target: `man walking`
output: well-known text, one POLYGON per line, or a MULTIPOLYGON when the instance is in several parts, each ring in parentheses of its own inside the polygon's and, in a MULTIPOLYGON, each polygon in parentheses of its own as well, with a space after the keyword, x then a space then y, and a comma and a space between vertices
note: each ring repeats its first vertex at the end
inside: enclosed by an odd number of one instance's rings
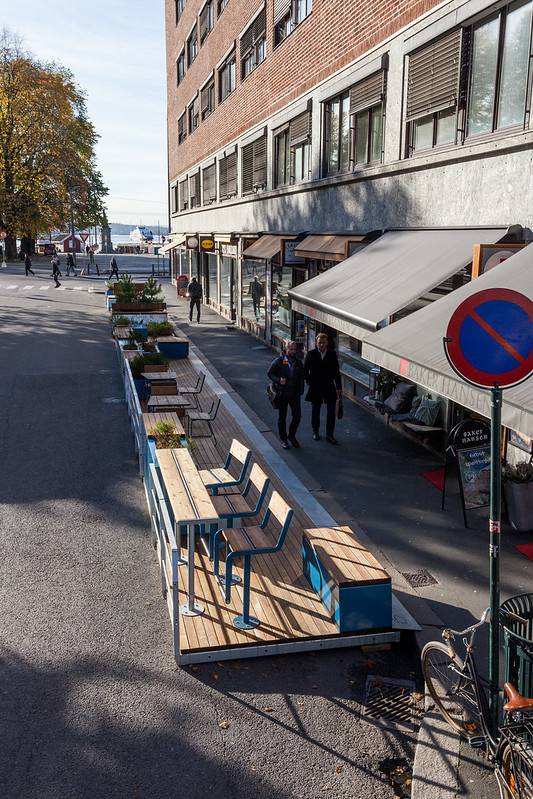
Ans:
POLYGON ((187 290, 190 300, 190 307, 189 318, 192 323, 193 311, 196 306, 197 318, 197 323, 200 323, 201 301, 203 297, 203 291, 201 285, 194 276, 188 286, 187 290))
POLYGON ((74 258, 72 254, 68 253, 66 261, 66 276, 70 276, 70 271, 72 271, 74 277, 76 277, 74 258))
POLYGON ((328 336, 324 333, 319 333, 316 338, 316 348, 307 353, 304 364, 304 378, 309 387, 305 400, 312 403, 312 419, 313 439, 316 441, 320 440, 320 417, 322 404, 326 403, 326 440, 333 445, 338 443, 334 435, 337 398, 341 396, 342 385, 338 359, 335 351, 328 349, 328 336))
POLYGON ((115 277, 118 281, 119 277, 118 264, 114 255, 111 259, 110 264, 110 272, 109 279, 113 277, 115 277))
MULTIPOLYGON (((59 256, 55 255, 52 259, 51 264, 52 262, 52 276, 55 282, 55 288, 59 288, 61 284, 58 278, 61 274, 60 269, 60 261, 59 256)), ((68 261, 67 263, 67 270, 68 268, 68 261)))
POLYGON ((24 257, 25 275, 27 276, 30 274, 34 276, 35 274, 32 269, 32 262, 30 258, 28 253, 26 253, 24 257))
POLYGON ((297 343, 291 340, 287 345, 284 353, 274 360, 268 372, 268 377, 274 384, 278 392, 279 399, 278 412, 278 427, 280 439, 283 449, 290 449, 290 443, 295 448, 301 448, 296 436, 301 417, 301 398, 304 388, 304 372, 302 363, 297 357, 297 343), (292 417, 287 436, 287 412, 290 407, 292 417))

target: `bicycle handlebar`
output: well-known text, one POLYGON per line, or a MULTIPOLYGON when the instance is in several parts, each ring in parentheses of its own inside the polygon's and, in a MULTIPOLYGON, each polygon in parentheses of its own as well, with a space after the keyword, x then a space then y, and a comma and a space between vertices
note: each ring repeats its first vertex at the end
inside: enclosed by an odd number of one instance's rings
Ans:
MULTIPOLYGON (((450 628, 445 631, 457 636, 462 636, 474 631, 486 623, 490 613, 490 608, 487 608, 483 613, 479 621, 473 625, 461 631, 454 630, 450 628)), ((528 621, 522 617, 512 612, 500 607, 499 612, 500 616, 504 617, 523 625, 527 625, 528 621)))

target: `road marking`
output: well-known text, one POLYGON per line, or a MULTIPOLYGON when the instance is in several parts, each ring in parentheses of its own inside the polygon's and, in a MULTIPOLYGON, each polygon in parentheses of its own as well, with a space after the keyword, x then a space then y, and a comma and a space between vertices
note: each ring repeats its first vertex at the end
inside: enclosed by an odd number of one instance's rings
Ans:
POLYGON ((12 284, 14 285, 9 285, 5 287, 5 288, 9 290, 16 289, 18 288, 18 285, 16 284, 12 284))
POLYGON ((22 290, 32 290, 34 287, 34 285, 31 285, 27 286, 27 285, 22 287, 22 290))
POLYGON ((43 286, 38 290, 42 291, 46 291, 50 289, 50 286, 43 286))

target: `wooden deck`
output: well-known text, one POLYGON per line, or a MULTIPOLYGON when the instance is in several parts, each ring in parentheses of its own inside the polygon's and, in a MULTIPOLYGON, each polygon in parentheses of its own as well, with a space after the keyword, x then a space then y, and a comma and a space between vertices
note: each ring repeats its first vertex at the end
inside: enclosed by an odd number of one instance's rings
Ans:
MULTIPOLYGON (((259 647, 257 654, 287 649, 284 645, 300 643, 300 649, 317 649, 327 645, 327 640, 336 639, 336 646, 373 642, 376 638, 376 630, 366 636, 359 633, 341 636, 318 597, 303 575, 301 545, 303 530, 314 526, 311 520, 295 503, 269 465, 256 451, 222 403, 217 418, 213 424, 216 438, 194 438, 191 451, 196 467, 203 469, 222 465, 234 437, 252 449, 252 457, 271 478, 271 489, 276 489, 294 509, 295 515, 283 549, 274 555, 254 557, 252 565, 251 613, 262 621, 260 626, 250 631, 237 631, 231 620, 242 611, 242 586, 233 586, 231 604, 225 604, 220 588, 212 573, 212 566, 199 541, 196 552, 196 598, 206 608, 202 616, 179 616, 180 652, 184 662, 238 657, 244 654, 243 648, 259 647)), ((170 361, 169 368, 177 374, 177 385, 190 385, 196 383, 197 375, 189 359, 170 361)), ((186 602, 187 565, 179 565, 179 605, 186 602)), ((214 396, 206 382, 199 398, 202 409, 208 409, 214 396)), ((398 640, 398 634, 389 631, 389 641, 398 640)), ((199 424, 195 430, 201 434, 208 431, 199 424)), ((365 554, 361 552, 361 565, 366 564, 365 554)), ((236 573, 243 575, 237 562, 236 573)))

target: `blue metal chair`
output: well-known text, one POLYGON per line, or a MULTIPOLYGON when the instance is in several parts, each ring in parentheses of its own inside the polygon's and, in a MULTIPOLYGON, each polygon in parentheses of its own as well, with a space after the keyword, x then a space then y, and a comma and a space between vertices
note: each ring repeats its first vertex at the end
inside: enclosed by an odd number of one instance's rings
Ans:
MULTIPOLYGON (((261 511, 270 484, 270 480, 265 473, 257 464, 253 464, 249 476, 242 493, 232 494, 223 494, 214 496, 212 500, 221 521, 228 528, 233 528, 240 525, 242 519, 258 516, 261 511), (257 497, 255 507, 251 508, 248 502, 252 489, 256 489, 257 497)), ((213 537, 221 525, 213 524, 209 532, 209 558, 213 561, 213 537)), ((240 582, 240 578, 235 577, 234 582, 240 582)))
POLYGON ((231 587, 233 582, 232 567, 233 561, 238 557, 243 557, 243 606, 242 615, 234 617, 233 623, 236 628, 242 630, 248 630, 256 627, 261 623, 258 619, 250 615, 250 602, 251 558, 255 555, 273 554, 282 549, 294 512, 277 492, 273 492, 260 526, 221 529, 215 533, 213 543, 215 577, 224 585, 224 598, 227 603, 231 601, 231 587), (279 522, 280 528, 276 542, 272 543, 272 536, 267 533, 265 529, 272 515, 279 522), (227 548, 225 561, 226 565, 226 571, 224 577, 219 575, 220 547, 224 541, 227 548))
MULTIPOLYGON (((240 443, 237 439, 233 439, 230 449, 223 467, 206 469, 200 471, 200 476, 204 484, 210 491, 212 495, 217 495, 220 489, 236 488, 243 483, 247 469, 251 459, 251 450, 240 443), (231 465, 235 462, 240 463, 241 467, 238 477, 234 477, 229 470, 231 465)), ((239 493, 237 489, 234 493, 239 493)))

